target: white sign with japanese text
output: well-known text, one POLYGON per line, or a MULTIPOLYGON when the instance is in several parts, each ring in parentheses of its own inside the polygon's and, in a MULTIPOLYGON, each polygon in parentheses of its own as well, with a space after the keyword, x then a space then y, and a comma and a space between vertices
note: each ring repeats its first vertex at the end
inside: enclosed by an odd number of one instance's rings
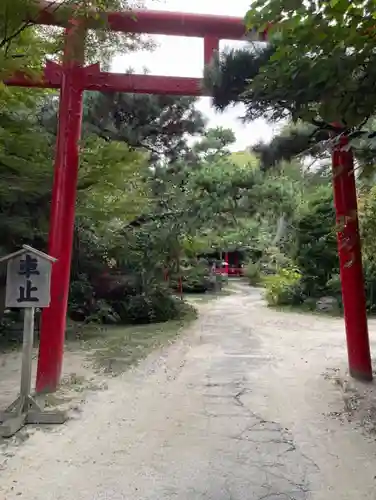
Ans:
POLYGON ((26 252, 21 255, 13 257, 8 261, 7 268, 6 297, 6 307, 15 308, 39 308, 48 307, 50 303, 50 282, 52 262, 40 256, 30 252, 26 252))

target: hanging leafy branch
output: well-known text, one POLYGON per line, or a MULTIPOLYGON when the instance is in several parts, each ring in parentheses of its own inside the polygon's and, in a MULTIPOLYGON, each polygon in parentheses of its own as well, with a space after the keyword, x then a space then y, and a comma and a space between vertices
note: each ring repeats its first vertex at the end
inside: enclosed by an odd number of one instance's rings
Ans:
MULTIPOLYGON (((254 80, 245 95, 245 99, 261 99, 265 93, 273 96, 273 102, 283 101, 294 119, 301 118, 307 121, 317 120, 325 123, 340 122, 347 128, 358 127, 376 111, 376 98, 373 90, 376 80, 376 66, 374 15, 376 5, 374 1, 356 2, 346 0, 313 2, 305 2, 277 0, 257 0, 252 5, 252 9, 247 13, 246 20, 248 27, 263 27, 268 26, 271 43, 275 46, 275 52, 268 63, 254 80)), ((283 106, 276 106, 280 114, 283 106)), ((252 105, 249 110, 252 116, 252 105)))
POLYGON ((62 56, 64 37, 64 30, 58 27, 50 26, 42 26, 35 24, 36 17, 42 10, 47 10, 55 15, 58 21, 65 24, 73 19, 84 18, 91 12, 95 12, 99 23, 96 30, 88 30, 86 34, 85 55, 87 63, 101 62, 103 67, 107 68, 111 58, 119 52, 124 53, 141 49, 152 50, 155 46, 151 39, 142 35, 128 33, 124 34, 107 29, 106 21, 100 22, 101 12, 127 10, 143 6, 143 1, 111 0, 96 0, 89 2, 82 0, 57 0, 49 2, 43 2, 39 0, 2 0, 0 7, 0 81, 17 71, 21 71, 32 74, 41 70, 46 58, 58 59, 62 56))

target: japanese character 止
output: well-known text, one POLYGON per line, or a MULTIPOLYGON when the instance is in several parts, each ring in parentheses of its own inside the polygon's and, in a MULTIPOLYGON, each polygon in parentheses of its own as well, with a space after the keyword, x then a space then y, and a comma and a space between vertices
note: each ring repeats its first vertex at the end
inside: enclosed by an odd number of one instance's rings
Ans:
POLYGON ((25 302, 39 302, 39 298, 34 296, 32 296, 32 292, 37 292, 38 288, 32 285, 31 279, 30 281, 29 278, 26 282, 26 287, 24 286, 20 286, 19 289, 19 297, 17 300, 18 303, 25 302))

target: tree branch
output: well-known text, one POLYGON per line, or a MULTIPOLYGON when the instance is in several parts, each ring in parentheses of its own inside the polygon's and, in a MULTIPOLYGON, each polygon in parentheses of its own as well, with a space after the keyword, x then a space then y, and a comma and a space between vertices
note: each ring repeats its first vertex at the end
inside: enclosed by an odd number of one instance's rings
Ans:
MULTIPOLYGON (((8 30, 8 22, 7 7, 6 9, 5 15, 4 38, 0 42, 0 49, 5 49, 5 56, 7 56, 10 48, 10 46, 14 39, 18 37, 24 31, 28 28, 35 25, 35 21, 30 19, 22 23, 13 33, 8 36, 7 34, 8 30)), ((62 2, 54 1, 47 5, 49 10, 55 3, 55 7, 53 10, 53 14, 66 3, 65 0, 62 2)), ((47 10, 47 6, 43 9, 43 10, 47 10)))

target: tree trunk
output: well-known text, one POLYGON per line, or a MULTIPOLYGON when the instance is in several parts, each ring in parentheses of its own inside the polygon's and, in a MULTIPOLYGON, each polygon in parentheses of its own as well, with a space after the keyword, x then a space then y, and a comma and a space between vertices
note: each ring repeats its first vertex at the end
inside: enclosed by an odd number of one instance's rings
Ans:
POLYGON ((286 215, 284 212, 280 217, 277 224, 277 230, 272 246, 276 246, 284 236, 286 231, 287 225, 286 215))

